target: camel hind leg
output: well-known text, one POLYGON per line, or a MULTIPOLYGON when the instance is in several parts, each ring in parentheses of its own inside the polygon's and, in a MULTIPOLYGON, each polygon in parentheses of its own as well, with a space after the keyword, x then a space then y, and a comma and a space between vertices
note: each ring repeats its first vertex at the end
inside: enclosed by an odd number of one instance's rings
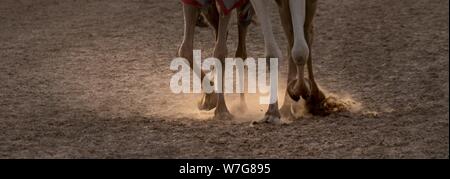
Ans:
MULTIPOLYGON (((222 12, 219 9, 219 24, 218 29, 217 38, 214 49, 214 57, 220 60, 222 64, 222 69, 217 69, 222 71, 223 72, 225 68, 225 59, 228 53, 227 44, 228 28, 230 19, 230 15, 226 15, 222 12)), ((233 118, 233 117, 230 113, 225 102, 225 99, 224 92, 216 94, 218 98, 217 101, 217 107, 216 107, 214 119, 225 120, 229 120, 233 118)), ((222 77, 222 87, 225 76, 224 74, 222 77)))
POLYGON ((213 28, 214 32, 214 37, 216 41, 217 39, 217 38, 219 27, 219 13, 216 7, 216 2, 212 0, 212 4, 208 6, 209 7, 203 10, 202 11, 202 16, 205 21, 209 24, 209 26, 213 28))
MULTIPOLYGON (((309 81, 310 82, 311 94, 310 98, 306 102, 306 106, 308 109, 308 111, 314 115, 325 115, 329 114, 329 113, 324 104, 326 98, 324 93, 321 91, 316 82, 314 76, 312 60, 312 49, 310 49, 309 54, 307 61, 307 66, 309 81)), ((306 5, 306 9, 305 36, 309 47, 312 47, 314 39, 314 24, 313 22, 317 6, 317 0, 309 0, 306 5)))
MULTIPOLYGON (((214 31, 214 38, 216 42, 218 38, 219 24, 219 18, 220 16, 218 11, 216 7, 216 2, 212 0, 212 4, 202 11, 201 14, 203 16, 198 16, 201 17, 214 31)), ((214 93, 208 94, 204 94, 198 104, 198 107, 200 110, 207 111, 213 110, 217 105, 218 98, 218 94, 214 93)))
MULTIPOLYGON (((190 62, 191 66, 193 65, 193 51, 194 39, 196 22, 200 13, 200 9, 187 5, 183 4, 184 20, 184 29, 183 40, 179 48, 178 55, 180 57, 182 57, 186 59, 190 62)), ((196 74, 199 75, 201 74, 196 74)))
MULTIPOLYGON (((251 0, 251 4, 252 3, 260 24, 261 26, 262 33, 264 37, 265 49, 265 56, 268 58, 278 58, 278 61, 282 59, 281 51, 275 39, 272 27, 270 15, 268 12, 268 8, 271 2, 267 0, 251 0)), ((270 90, 270 99, 274 99, 276 101, 268 106, 269 108, 266 113, 264 118, 260 121, 255 123, 266 123, 281 124, 281 115, 278 108, 278 95, 275 87, 275 91, 270 90)))
MULTIPOLYGON (((251 19, 243 19, 244 16, 252 16, 252 14, 246 14, 249 13, 255 13, 251 11, 253 10, 251 9, 246 9, 248 8, 252 8, 251 4, 247 4, 247 5, 239 7, 237 10, 238 33, 238 46, 235 55, 236 58, 239 58, 245 61, 247 57, 246 40, 248 28, 251 22, 251 19)), ((246 102, 245 94, 241 92, 240 97, 240 101, 239 106, 238 108, 240 112, 246 112, 248 109, 246 102)))
MULTIPOLYGON (((182 57, 188 60, 192 68, 194 68, 193 55, 193 50, 195 30, 196 23, 198 19, 200 13, 200 9, 189 5, 183 4, 184 20, 184 32, 183 41, 179 49, 178 54, 179 57, 182 57)), ((197 107, 201 110, 211 110, 215 108, 217 103, 217 94, 204 94, 197 107)), ((205 76, 203 72, 199 74, 195 74, 201 79, 205 76)))

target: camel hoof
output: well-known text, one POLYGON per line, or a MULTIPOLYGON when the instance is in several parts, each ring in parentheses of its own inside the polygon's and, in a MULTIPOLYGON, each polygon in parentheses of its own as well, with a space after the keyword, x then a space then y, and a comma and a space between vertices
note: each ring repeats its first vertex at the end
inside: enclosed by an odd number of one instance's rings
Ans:
POLYGON ((326 108, 325 104, 321 102, 318 103, 308 102, 306 106, 309 113, 310 113, 315 116, 329 116, 327 115, 331 114, 326 108))
POLYGON ((296 102, 297 102, 302 98, 306 100, 310 98, 311 86, 310 82, 311 83, 309 79, 305 79, 303 85, 304 86, 301 86, 297 85, 297 80, 295 80, 291 81, 288 85, 288 91, 287 89, 288 94, 291 98, 293 100, 296 102))
POLYGON ((330 114, 331 114, 327 106, 327 99, 326 99, 324 94, 320 91, 318 91, 317 94, 316 94, 312 96, 306 101, 306 105, 308 112, 316 116, 326 116, 330 114))
POLYGON ((221 113, 216 113, 213 118, 213 120, 225 121, 229 121, 233 119, 234 117, 233 115, 228 112, 219 112, 221 113))
POLYGON ((273 115, 265 115, 265 116, 262 120, 258 121, 256 121, 252 122, 252 125, 265 124, 269 124, 278 125, 282 124, 281 118, 279 116, 273 115))
POLYGON ((215 108, 216 108, 217 104, 217 94, 204 94, 200 101, 198 103, 198 109, 204 111, 210 111, 215 108))
POLYGON ((287 89, 288 94, 292 100, 295 100, 293 101, 297 102, 301 99, 300 95, 298 95, 294 92, 295 90, 296 80, 291 81, 288 85, 288 91, 287 89))

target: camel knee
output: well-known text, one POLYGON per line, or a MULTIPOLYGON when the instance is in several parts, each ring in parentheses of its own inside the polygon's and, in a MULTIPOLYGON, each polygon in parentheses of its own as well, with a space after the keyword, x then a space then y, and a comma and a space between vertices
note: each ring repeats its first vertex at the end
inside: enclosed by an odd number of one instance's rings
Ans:
POLYGON ((306 40, 295 41, 293 48, 291 52, 292 58, 295 64, 297 65, 304 66, 306 63, 309 56, 310 50, 308 45, 306 42, 306 40))

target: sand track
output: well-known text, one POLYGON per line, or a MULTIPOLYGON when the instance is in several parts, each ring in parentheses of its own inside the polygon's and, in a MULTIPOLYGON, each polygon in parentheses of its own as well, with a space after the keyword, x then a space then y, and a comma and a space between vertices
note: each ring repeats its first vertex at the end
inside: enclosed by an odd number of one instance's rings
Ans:
MULTIPOLYGON (((212 115, 195 111, 195 95, 171 95, 168 84, 170 76, 169 63, 174 57, 182 36, 182 16, 179 1, 135 0, 5 0, 0 2, 0 158, 241 158, 448 158, 449 117, 448 32, 449 11, 447 0, 374 0, 368 1, 348 0, 320 1, 316 26, 316 42, 314 46, 315 68, 320 85, 330 94, 354 102, 358 110, 321 117, 304 118, 282 126, 262 126, 250 127, 249 121, 257 119, 264 109, 254 106, 251 113, 232 122, 214 121, 208 120, 212 115)), ((249 55, 258 57, 263 54, 263 42, 257 26, 250 32, 248 45, 249 55)), ((211 32, 207 29, 198 29, 196 47, 206 50, 204 56, 211 56, 211 32)), ((231 54, 236 47, 236 25, 233 21, 229 45, 231 54)), ((282 45, 286 46, 281 28, 276 28, 276 35, 282 45)))

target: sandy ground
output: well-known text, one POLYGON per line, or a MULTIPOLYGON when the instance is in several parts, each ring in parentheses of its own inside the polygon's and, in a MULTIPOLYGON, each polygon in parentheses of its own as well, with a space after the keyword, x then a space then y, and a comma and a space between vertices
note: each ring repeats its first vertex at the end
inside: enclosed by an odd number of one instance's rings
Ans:
MULTIPOLYGON (((259 119, 265 108, 251 104, 249 114, 235 113, 235 121, 211 121, 211 113, 199 112, 195 107, 198 95, 175 95, 170 93, 169 80, 173 73, 169 69, 170 61, 174 58, 182 36, 183 23, 180 2, 174 0, 3 0, 0 3, 0 158, 449 158, 449 65, 448 44, 449 12, 447 0, 344 0, 320 1, 316 23, 316 42, 314 46, 315 68, 320 85, 331 95, 349 103, 349 111, 322 117, 304 116, 287 125, 277 126, 265 125, 251 127, 250 121, 259 119)), ((263 43, 258 27, 253 26, 249 35, 248 48, 250 56, 259 57, 263 56, 263 43)), ((197 29, 196 48, 205 50, 204 56, 211 56, 212 37, 210 29, 197 29)), ((232 23, 229 45, 231 56, 236 46, 236 21, 232 23)), ((281 28, 277 27, 275 32, 282 47, 287 46, 281 28)), ((236 99, 231 96, 228 101, 232 110, 236 99)), ((282 61, 282 75, 286 74, 286 62, 282 61)), ((280 23, 275 17, 275 25, 280 23)))

